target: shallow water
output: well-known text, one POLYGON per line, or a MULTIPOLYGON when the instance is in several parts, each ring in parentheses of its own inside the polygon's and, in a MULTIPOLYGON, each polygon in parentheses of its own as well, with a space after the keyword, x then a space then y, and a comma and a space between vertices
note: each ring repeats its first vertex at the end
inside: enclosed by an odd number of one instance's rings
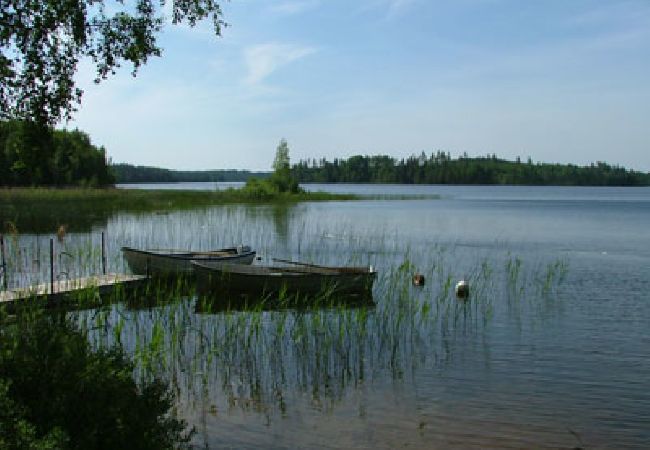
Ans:
MULTIPOLYGON (((195 445, 212 447, 311 448, 489 448, 528 447, 647 448, 650 443, 650 328, 650 189, 477 186, 309 185, 309 189, 377 195, 434 194, 439 199, 306 203, 293 206, 228 206, 165 214, 118 214, 89 233, 69 234, 56 248, 73 256, 59 256, 57 268, 75 274, 100 270, 98 247, 100 231, 107 233, 109 271, 125 271, 119 246, 208 249, 241 243, 252 245, 266 261, 274 256, 324 263, 373 264, 381 273, 374 290, 375 308, 196 314, 192 296, 166 307, 134 310, 122 305, 111 308, 104 320, 105 335, 91 335, 99 343, 119 339, 143 364, 171 379, 178 392, 181 412, 197 429, 195 445), (461 278, 469 278, 474 293, 469 303, 459 303, 448 288, 461 278), (408 278, 419 270, 428 280, 424 289, 411 288, 408 278)), ((49 237, 22 233, 11 246, 23 248, 25 273, 12 279, 17 284, 48 276, 46 269, 29 260, 38 247, 44 260, 49 237)), ((97 313, 80 313, 88 325, 97 322, 97 313)))

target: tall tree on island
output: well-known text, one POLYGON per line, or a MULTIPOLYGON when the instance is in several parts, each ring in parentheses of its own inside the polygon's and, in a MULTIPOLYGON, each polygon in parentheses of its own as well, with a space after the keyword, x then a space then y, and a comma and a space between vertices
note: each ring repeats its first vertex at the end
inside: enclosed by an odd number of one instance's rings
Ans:
POLYGON ((297 193, 300 189, 297 181, 293 176, 290 165, 289 148, 286 139, 282 138, 277 148, 273 164, 274 171, 269 181, 276 187, 279 192, 284 192, 297 193))

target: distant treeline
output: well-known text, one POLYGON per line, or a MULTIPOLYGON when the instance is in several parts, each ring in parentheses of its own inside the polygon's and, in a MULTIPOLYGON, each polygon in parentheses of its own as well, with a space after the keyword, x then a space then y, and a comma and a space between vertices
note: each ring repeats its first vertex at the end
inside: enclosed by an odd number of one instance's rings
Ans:
POLYGON ((0 121, 0 186, 73 186, 96 187, 112 185, 114 180, 106 160, 106 153, 103 147, 97 148, 92 144, 88 135, 78 130, 73 131, 59 130, 29 122, 11 120, 13 121, 0 121))
POLYGON ((222 182, 245 181, 251 178, 268 178, 271 174, 267 172, 253 172, 242 170, 220 170, 198 171, 179 171, 154 167, 140 166, 135 166, 128 164, 113 164, 112 169, 117 183, 141 183, 164 182, 222 182))
POLYGON ((427 156, 424 152, 420 155, 398 160, 389 156, 353 156, 347 159, 334 159, 333 163, 324 159, 306 161, 302 160, 292 166, 293 174, 299 182, 326 182, 425 184, 487 184, 542 185, 609 186, 650 186, 650 173, 638 172, 600 162, 586 166, 540 163, 534 163, 529 159, 525 162, 504 160, 493 155, 485 157, 469 157, 465 155, 453 160, 449 153, 439 152, 427 156))

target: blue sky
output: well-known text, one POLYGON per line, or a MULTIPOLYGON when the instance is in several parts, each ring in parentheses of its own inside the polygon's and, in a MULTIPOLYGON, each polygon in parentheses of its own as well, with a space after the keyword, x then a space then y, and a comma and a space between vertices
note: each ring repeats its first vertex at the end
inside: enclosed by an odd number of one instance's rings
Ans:
POLYGON ((493 153, 512 160, 517 156, 537 161, 585 164, 600 160, 650 172, 650 0, 531 0, 234 0, 223 3, 224 18, 230 25, 219 39, 214 37, 207 22, 195 28, 167 26, 160 38, 164 57, 153 59, 133 78, 128 67, 100 85, 92 85, 92 67, 82 64, 78 79, 85 92, 81 108, 69 126, 88 131, 96 145, 104 145, 113 161, 180 169, 242 169, 269 170, 280 138, 288 139, 291 159, 347 157, 356 154, 386 154, 399 158, 416 153, 445 150, 456 156, 465 152, 472 156, 493 153))

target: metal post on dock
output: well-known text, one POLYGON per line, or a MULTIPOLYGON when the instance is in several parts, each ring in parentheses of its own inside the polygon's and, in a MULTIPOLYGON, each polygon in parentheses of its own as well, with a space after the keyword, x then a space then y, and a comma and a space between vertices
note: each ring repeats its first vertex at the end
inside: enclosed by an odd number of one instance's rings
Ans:
POLYGON ((3 286, 4 290, 7 290, 8 281, 7 278, 7 272, 5 254, 4 240, 4 236, 0 233, 0 247, 1 261, 1 265, 0 267, 2 270, 3 286))
POLYGON ((50 293, 54 295, 54 240, 52 237, 50 240, 50 293))
POLYGON ((101 247, 102 257, 102 272, 105 276, 106 272, 106 260, 105 239, 105 234, 102 230, 101 237, 101 247))

